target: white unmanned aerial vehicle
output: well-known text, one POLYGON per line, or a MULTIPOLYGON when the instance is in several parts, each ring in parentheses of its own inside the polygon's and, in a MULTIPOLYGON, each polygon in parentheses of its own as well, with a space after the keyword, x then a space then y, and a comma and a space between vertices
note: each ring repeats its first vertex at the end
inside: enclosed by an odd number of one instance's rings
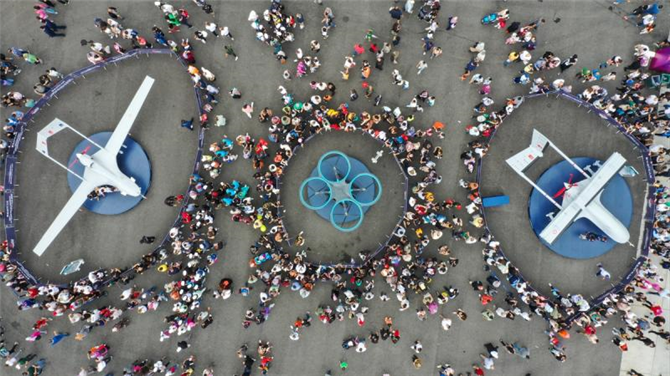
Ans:
POLYGON ((134 178, 126 176, 118 167, 117 157, 140 110, 154 82, 153 78, 146 76, 105 146, 101 146, 96 143, 59 119, 56 118, 38 133, 36 149, 45 156, 78 178, 82 181, 71 197, 32 251, 40 257, 87 199, 88 195, 97 187, 107 185, 117 188, 121 194, 136 197, 141 195, 141 189, 135 182, 134 178), (70 129, 100 149, 92 155, 77 153, 76 158, 84 167, 83 177, 77 174, 48 154, 47 139, 66 128, 70 129))
POLYGON ((541 239, 551 244, 574 222, 581 218, 587 218, 610 238, 618 243, 627 243, 630 237, 628 230, 601 202, 601 196, 605 187, 626 163, 625 158, 617 152, 613 153, 607 160, 595 173, 590 176, 561 151, 553 143, 537 130, 533 130, 531 145, 506 161, 516 172, 559 209, 558 214, 553 217, 551 221, 540 233, 541 239), (576 183, 564 183, 565 188, 562 205, 559 204, 523 173, 538 158, 543 157, 543 152, 548 144, 586 178, 576 183))

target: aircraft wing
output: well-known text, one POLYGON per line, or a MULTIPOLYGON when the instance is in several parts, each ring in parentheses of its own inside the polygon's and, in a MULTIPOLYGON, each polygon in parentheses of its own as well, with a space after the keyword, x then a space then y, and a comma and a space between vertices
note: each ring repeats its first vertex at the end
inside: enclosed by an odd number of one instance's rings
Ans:
MULTIPOLYGON (((618 172, 626 163, 625 157, 618 153, 614 153, 608 159, 588 181, 587 183, 569 205, 563 207, 550 223, 544 228, 540 234, 541 238, 551 244, 557 239, 560 235, 587 207, 603 190, 607 184, 618 172)), ((584 217, 589 218, 585 213, 584 217)))
POLYGON ((587 207, 587 208, 580 213, 579 217, 588 219, 593 223, 604 233, 611 239, 617 243, 624 244, 628 242, 630 238, 630 234, 627 228, 602 204, 601 199, 602 191, 596 197, 587 207))
POLYGON ((564 207, 559 212, 547 226, 540 232, 540 238, 551 244, 561 235, 564 230, 568 228, 573 221, 579 214, 581 210, 578 205, 574 203, 564 207))
POLYGON ((516 172, 520 173, 524 171, 538 158, 542 157, 544 150, 550 141, 542 134, 538 131, 534 129, 530 146, 516 154, 512 157, 507 159, 506 161, 516 172))
POLYGON ((33 250, 33 252, 39 256, 41 256, 70 220, 87 199, 88 194, 98 186, 106 184, 102 181, 100 185, 93 179, 87 179, 82 182, 75 191, 61 211, 42 237, 33 250))
POLYGON ((140 87, 134 96, 111 136, 104 148, 107 151, 112 155, 116 156, 121 148, 145 100, 149 93, 154 82, 153 78, 146 76, 140 87))

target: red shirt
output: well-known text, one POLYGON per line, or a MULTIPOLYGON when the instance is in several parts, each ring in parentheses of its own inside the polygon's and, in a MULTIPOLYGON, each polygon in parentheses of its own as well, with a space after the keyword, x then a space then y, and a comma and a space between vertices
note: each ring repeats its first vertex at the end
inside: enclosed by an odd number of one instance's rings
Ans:
POLYGON ((29 298, 34 298, 38 296, 39 292, 40 291, 36 288, 30 288, 27 290, 29 298))
POLYGON ((655 305, 650 308, 652 312, 653 312, 655 316, 659 316, 661 315, 663 311, 660 305, 655 305))

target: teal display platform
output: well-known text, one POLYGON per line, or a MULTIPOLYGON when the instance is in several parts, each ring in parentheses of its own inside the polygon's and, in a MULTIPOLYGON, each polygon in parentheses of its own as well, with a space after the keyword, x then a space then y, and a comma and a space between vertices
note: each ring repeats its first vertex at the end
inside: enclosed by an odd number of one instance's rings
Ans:
POLYGON ((330 151, 321 157, 318 164, 309 177, 300 186, 300 201, 306 207, 315 211, 320 217, 331 222, 334 227, 341 231, 346 232, 354 231, 362 224, 365 212, 378 201, 382 193, 382 186, 378 178, 372 174, 364 164, 358 160, 338 151, 330 151))

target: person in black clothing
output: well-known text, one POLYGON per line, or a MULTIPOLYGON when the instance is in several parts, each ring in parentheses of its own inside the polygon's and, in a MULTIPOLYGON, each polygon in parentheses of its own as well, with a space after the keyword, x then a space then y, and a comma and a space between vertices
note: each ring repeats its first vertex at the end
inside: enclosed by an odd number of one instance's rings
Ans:
POLYGON ((58 33, 57 30, 63 28, 65 28, 65 26, 58 26, 52 23, 52 24, 56 26, 48 26, 48 24, 41 25, 40 27, 44 32, 46 34, 51 38, 56 37, 65 37, 66 35, 62 33, 58 33))
POLYGON ((511 34, 515 32, 519 29, 520 25, 520 22, 514 21, 516 22, 512 22, 506 29, 507 33, 511 34))
POLYGON ((578 60, 578 56, 576 53, 567 59, 561 62, 560 67, 561 73, 563 72, 577 63, 578 60))
POLYGON ((649 332, 657 335, 663 339, 667 341, 670 341, 670 332, 664 331, 665 330, 658 331, 650 330, 649 332))
POLYGON ((151 244, 155 242, 156 237, 154 236, 143 236, 140 241, 140 244, 151 244))

